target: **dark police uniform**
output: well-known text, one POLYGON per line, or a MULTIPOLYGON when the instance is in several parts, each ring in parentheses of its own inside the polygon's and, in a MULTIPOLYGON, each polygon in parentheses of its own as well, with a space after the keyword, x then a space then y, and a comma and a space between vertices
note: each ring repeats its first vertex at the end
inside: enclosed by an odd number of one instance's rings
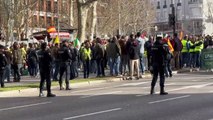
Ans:
POLYGON ((154 88, 158 78, 158 74, 160 74, 160 95, 164 95, 168 94, 168 93, 164 91, 165 75, 164 77, 165 62, 167 54, 167 49, 169 48, 166 48, 163 44, 162 42, 161 44, 161 39, 159 36, 151 49, 151 62, 153 69, 153 76, 151 86, 151 90, 150 94, 153 94, 154 92, 154 88))
POLYGON ((59 52, 60 64, 60 76, 59 80, 60 90, 64 89, 62 85, 63 85, 63 81, 62 78, 65 72, 65 80, 66 86, 66 90, 70 90, 69 83, 69 76, 68 78, 69 71, 68 73, 70 64, 72 58, 71 56, 70 49, 65 45, 64 45, 59 49, 58 54, 59 52))
MULTIPOLYGON (((42 97, 43 95, 43 88, 45 80, 46 80, 47 93, 47 97, 55 97, 55 95, 51 93, 51 70, 52 58, 49 51, 44 49, 40 50, 38 52, 39 65, 40 71, 40 78, 41 76, 40 85, 40 92, 39 96, 42 97)), ((43 44, 44 47, 45 45, 45 43, 41 43, 43 44)))
POLYGON ((7 59, 4 53, 0 53, 0 81, 2 89, 4 86, 4 74, 5 68, 7 64, 7 59))

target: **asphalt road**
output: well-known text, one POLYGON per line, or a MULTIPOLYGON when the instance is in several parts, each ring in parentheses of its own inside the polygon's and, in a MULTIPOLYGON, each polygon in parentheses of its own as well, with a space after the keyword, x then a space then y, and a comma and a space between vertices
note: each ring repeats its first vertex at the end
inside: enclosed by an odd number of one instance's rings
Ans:
POLYGON ((149 95, 150 87, 150 79, 145 79, 129 81, 121 81, 104 83, 87 86, 73 88, 71 91, 59 91, 57 87, 52 91, 58 95, 54 98, 41 98, 37 97, 37 93, 32 93, 27 97, 16 97, 0 98, 0 120, 213 120, 213 74, 197 74, 180 74, 166 80, 166 89, 170 94, 166 96, 159 96, 159 86, 156 87, 156 95, 149 95))

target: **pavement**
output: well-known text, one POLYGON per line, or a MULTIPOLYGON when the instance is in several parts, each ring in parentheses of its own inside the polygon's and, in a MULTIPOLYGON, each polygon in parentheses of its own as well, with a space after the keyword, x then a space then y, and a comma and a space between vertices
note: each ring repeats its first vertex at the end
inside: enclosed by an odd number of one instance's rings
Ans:
POLYGON ((2 120, 213 120, 213 101, 212 103, 213 96, 213 78, 212 74, 196 73, 195 74, 189 73, 175 74, 174 77, 166 79, 165 88, 169 93, 169 95, 163 96, 159 95, 159 85, 156 86, 156 94, 152 95, 149 95, 151 79, 150 78, 146 78, 138 80, 121 80, 98 83, 93 83, 86 85, 73 86, 71 91, 61 91, 57 88, 53 88, 53 92, 58 96, 54 98, 39 98, 36 92, 31 91, 28 96, 18 96, 0 98, 0 115, 2 120))

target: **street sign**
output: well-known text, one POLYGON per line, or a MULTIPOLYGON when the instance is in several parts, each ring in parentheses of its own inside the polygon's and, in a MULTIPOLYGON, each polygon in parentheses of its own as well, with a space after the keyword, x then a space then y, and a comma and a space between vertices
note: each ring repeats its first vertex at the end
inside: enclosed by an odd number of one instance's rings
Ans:
POLYGON ((206 49, 202 50, 201 59, 201 68, 204 69, 213 69, 213 48, 209 49, 206 49))

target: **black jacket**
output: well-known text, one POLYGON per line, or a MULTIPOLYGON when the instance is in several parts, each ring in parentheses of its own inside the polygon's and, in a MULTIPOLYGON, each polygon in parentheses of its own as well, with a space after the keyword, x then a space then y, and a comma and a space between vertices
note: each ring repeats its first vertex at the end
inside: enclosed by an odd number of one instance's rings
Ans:
POLYGON ((139 57, 140 53, 140 48, 139 43, 135 40, 129 40, 127 43, 127 51, 129 55, 130 60, 135 60, 141 58, 139 57))
POLYGON ((40 50, 38 52, 39 68, 41 72, 50 72, 51 68, 52 60, 53 60, 51 55, 49 51, 45 50, 46 51, 40 50))
POLYGON ((160 65, 164 65, 167 58, 166 59, 167 55, 167 51, 168 53, 166 46, 165 48, 164 44, 159 41, 156 41, 153 46, 151 50, 151 62, 153 66, 155 64, 160 65))
POLYGON ((60 48, 58 52, 59 54, 60 62, 70 62, 70 61, 72 58, 71 53, 69 48, 65 46, 64 46, 60 48))

